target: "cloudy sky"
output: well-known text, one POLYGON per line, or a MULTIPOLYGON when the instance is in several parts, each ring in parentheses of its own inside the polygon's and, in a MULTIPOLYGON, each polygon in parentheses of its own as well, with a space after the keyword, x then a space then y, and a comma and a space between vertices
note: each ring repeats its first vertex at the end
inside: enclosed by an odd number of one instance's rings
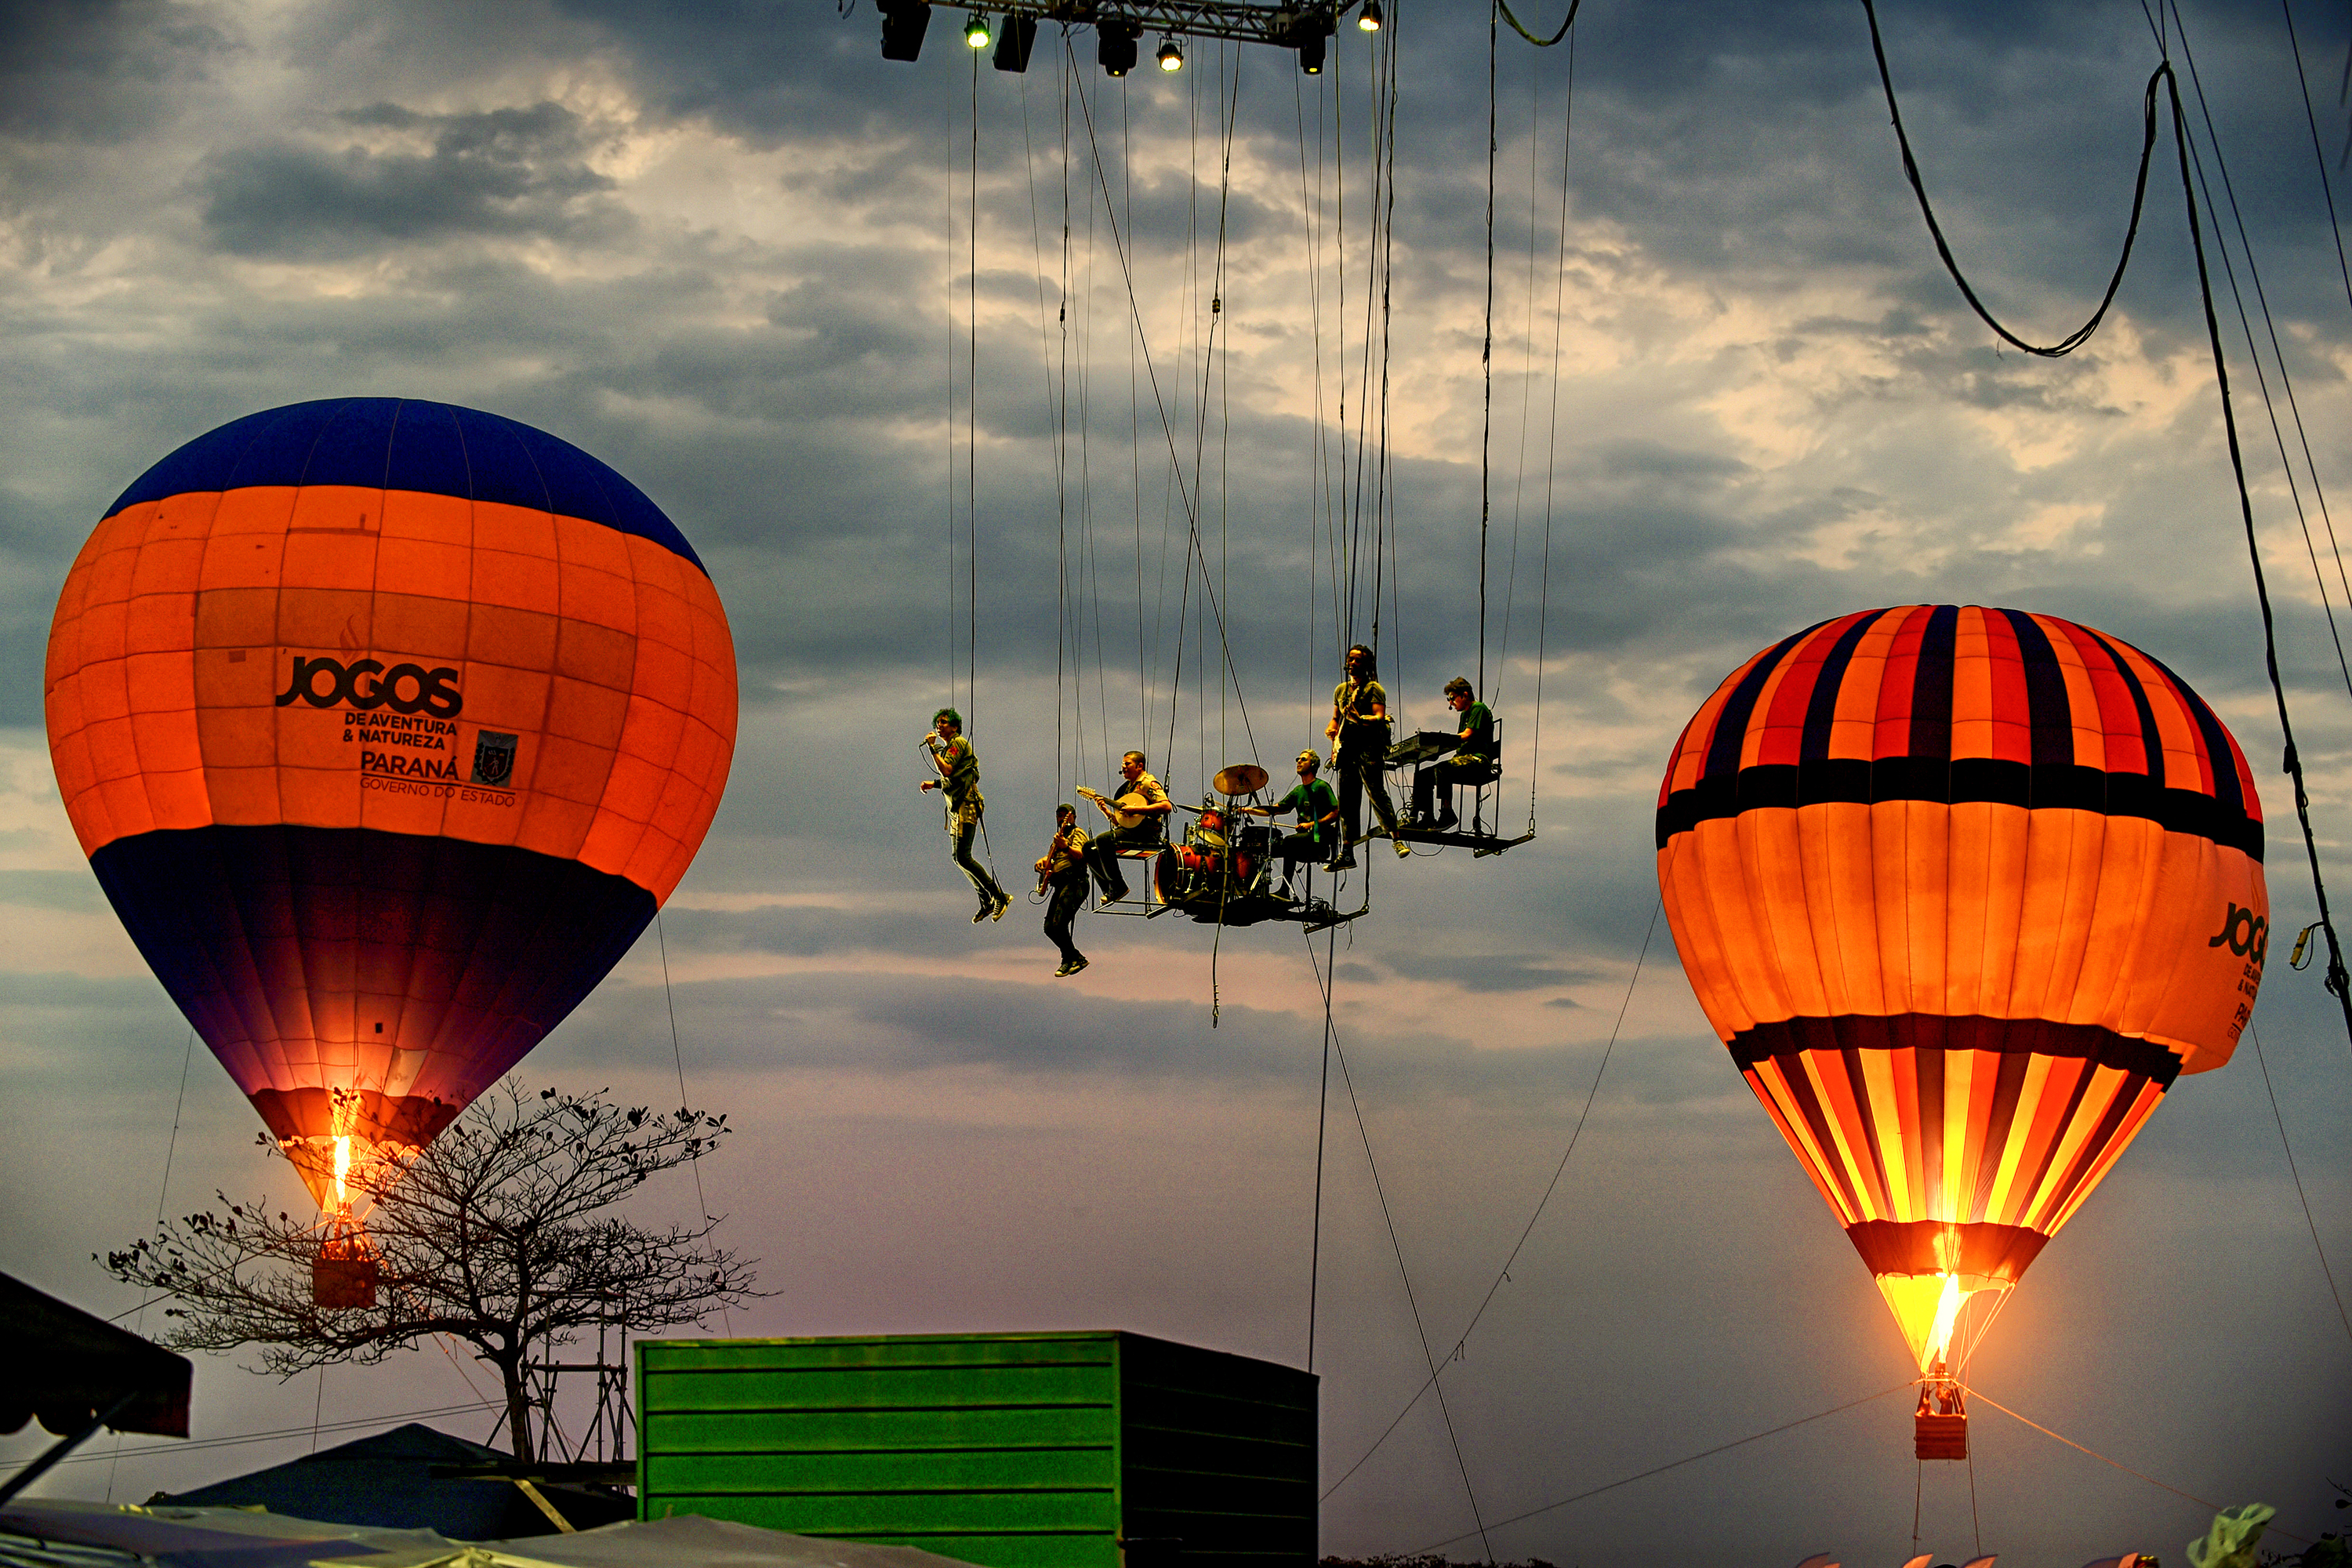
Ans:
MULTIPOLYGON (((1230 931, 1088 916, 1092 969, 1054 979, 1036 910, 968 924, 914 739, 951 696, 971 712, 999 869, 1024 868, 1073 782, 1108 783, 1108 759, 1139 744, 1182 800, 1250 754, 1281 760, 1316 731, 1346 626, 1334 625, 1330 539, 1356 526, 1384 557, 1380 631, 1389 681, 1413 728, 1478 656, 1486 17, 1471 5, 1400 0, 1383 526, 1355 486, 1365 407, 1372 55, 1351 30, 1325 77, 1286 55, 1197 43, 1181 75, 1107 79, 1049 27, 1025 76, 975 67, 950 11, 901 66, 877 58, 877 17, 818 1, 16 2, 0 9, 0 1268, 107 1314, 134 1300, 88 1257, 216 1189, 293 1184, 252 1146, 257 1122, 121 935, 75 846, 48 766, 38 671, 73 553, 114 496, 184 441, 261 408, 337 395, 425 396, 553 431, 607 459, 655 497, 710 563, 738 643, 745 700, 726 805, 663 922, 688 1093, 743 1129, 703 1172, 772 1296, 723 1326, 740 1334, 1124 1327, 1303 1364, 1307 1352, 1323 1010, 1310 956, 1290 928, 1230 931), (1187 574, 1186 497, 1196 497, 1204 565, 1187 574)), ((2196 1504, 1980 1406, 1973 1469, 1912 1463, 1900 1392, 1571 1506, 1577 1493, 1895 1387, 1911 1364, 1866 1273, 1712 1038, 1654 908, 1657 772, 1681 723, 1727 669, 1795 627, 1860 606, 1975 601, 2055 613, 2132 639, 2180 670, 2236 731, 2265 791, 2275 926, 2311 920, 2177 176, 2160 148, 2132 269, 2099 336, 2066 359, 2003 351, 1937 264, 1902 174, 1859 8, 1847 0, 1664 6, 1591 1, 1570 54, 1503 36, 1486 653, 1510 753, 1505 819, 1538 836, 1507 856, 1378 868, 1371 910, 1336 946, 1337 1028, 1313 1366, 1322 1374, 1326 1551, 1792 1563, 2178 1554, 2196 1504), (1517 1262, 1443 1379, 1462 1458, 1425 1399, 1352 1471, 1461 1333, 1590 1117, 1517 1262)), ((2315 973, 2270 974, 2262 1048, 2189 1082, 2043 1258, 1976 1363, 1987 1394, 2086 1447, 2196 1498, 2276 1503, 2305 1538, 2342 1517, 2326 1479, 2352 1481, 2352 1338, 2313 1237, 2352 1287, 2352 1055, 2315 973)), ((2281 434, 2215 254, 2221 319, 2324 862, 2352 899, 2352 700, 2321 598, 2345 588, 2274 354, 2329 503, 2352 493, 2352 307, 2319 174, 2344 144, 2340 7, 2295 5, 2325 157, 2315 157, 2276 6, 2184 3, 2226 237, 2281 434)), ((1962 265, 2003 318, 2048 341, 2095 306, 2127 221, 2144 85, 2160 47, 2147 12, 2095 5, 1885 1, 1887 48, 1926 176, 1962 265)), ((197 1436, 299 1435, 64 1467, 47 1490, 100 1497, 189 1486, 302 1452, 331 1423, 467 1402, 489 1381, 434 1351, 278 1385, 220 1358, 198 1368, 197 1436)), ((531 1081, 664 1104, 677 1093, 661 963, 649 939, 523 1066, 531 1081)), ((656 1190, 646 1213, 691 1213, 690 1185, 656 1190)))

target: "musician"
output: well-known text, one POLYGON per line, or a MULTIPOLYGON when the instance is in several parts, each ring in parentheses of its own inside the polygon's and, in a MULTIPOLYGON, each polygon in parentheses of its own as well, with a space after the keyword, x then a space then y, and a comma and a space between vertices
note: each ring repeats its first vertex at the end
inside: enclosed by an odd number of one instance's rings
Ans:
POLYGON ((1117 800, 1107 800, 1090 791, 1085 791, 1114 826, 1108 831, 1096 834, 1086 851, 1104 902, 1114 902, 1127 896, 1128 887, 1117 853, 1122 848, 1156 847, 1166 841, 1166 822, 1174 807, 1160 782, 1145 769, 1146 755, 1138 750, 1125 752, 1120 770, 1123 784, 1117 800))
MULTIPOLYGON (((1347 833, 1338 855, 1326 868, 1334 871, 1355 866, 1352 846, 1360 838, 1361 799, 1369 792, 1380 823, 1394 836, 1398 822, 1382 777, 1391 731, 1384 689, 1377 679, 1374 654, 1366 645, 1350 647, 1346 657, 1347 678, 1334 689, 1332 717, 1324 733, 1334 742, 1331 763, 1339 776, 1338 797, 1347 833)), ((1396 849, 1401 858, 1411 854, 1410 845, 1397 839, 1396 849)))
POLYGON ((979 894, 980 909, 972 918, 974 924, 1001 918, 1012 901, 989 872, 971 855, 972 841, 982 824, 985 802, 979 789, 979 765, 971 742, 962 735, 961 714, 951 707, 935 712, 932 731, 920 742, 940 777, 919 782, 919 791, 941 790, 947 809, 946 829, 954 841, 952 858, 979 894))
POLYGON ((1454 804, 1454 788, 1463 784, 1484 784, 1496 777, 1498 752, 1494 714, 1488 705, 1475 699, 1474 688, 1465 678, 1456 676, 1443 688, 1446 702, 1460 717, 1459 744, 1453 755, 1420 768, 1414 776, 1414 824, 1431 824, 1433 800, 1437 790, 1445 790, 1444 810, 1432 826, 1444 832, 1459 825, 1454 804))
POLYGON ((1332 786, 1318 777, 1322 760, 1317 752, 1309 750, 1300 752, 1295 761, 1300 783, 1272 806, 1244 805, 1235 808, 1236 812, 1270 817, 1286 811, 1296 811, 1297 830, 1276 840, 1272 850, 1285 861, 1286 897, 1291 896, 1287 884, 1298 862, 1327 863, 1337 854, 1340 812, 1332 786))
POLYGON ((1043 931, 1059 948, 1062 961, 1055 976, 1072 975, 1087 966, 1088 961, 1072 942, 1075 917, 1086 901, 1088 871, 1086 856, 1091 837, 1077 825, 1075 807, 1066 802, 1057 805, 1055 835, 1044 857, 1035 862, 1040 892, 1048 897, 1048 907, 1043 931))

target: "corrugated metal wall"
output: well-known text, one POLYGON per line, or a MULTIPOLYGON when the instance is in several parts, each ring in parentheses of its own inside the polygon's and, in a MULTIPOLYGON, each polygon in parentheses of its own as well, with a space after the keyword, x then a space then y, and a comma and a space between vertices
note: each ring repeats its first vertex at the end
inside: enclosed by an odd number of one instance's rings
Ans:
POLYGON ((993 1568, 1119 1568, 1123 1541, 1130 1568, 1171 1568, 1179 1562, 1223 1568, 1310 1568, 1315 1557, 1316 1379, 1290 1368, 1120 1332, 738 1341, 646 1341, 637 1342, 641 1507, 646 1518, 693 1512, 806 1534, 911 1545, 993 1568))

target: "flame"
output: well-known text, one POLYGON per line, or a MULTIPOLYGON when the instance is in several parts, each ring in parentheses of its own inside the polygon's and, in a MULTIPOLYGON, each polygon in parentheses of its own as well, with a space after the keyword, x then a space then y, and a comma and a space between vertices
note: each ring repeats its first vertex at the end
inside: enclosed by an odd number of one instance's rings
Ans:
POLYGON ((334 1178, 337 1209, 347 1213, 350 1205, 346 1183, 352 1163, 350 1136, 344 1135, 334 1138, 334 1178))
POLYGON ((1924 1361, 1937 1367, 1948 1365, 1950 1342, 1958 1314, 1966 1298, 1956 1273, 1943 1272, 1937 1275, 1943 1282, 1933 1324, 1927 1341, 1924 1361))

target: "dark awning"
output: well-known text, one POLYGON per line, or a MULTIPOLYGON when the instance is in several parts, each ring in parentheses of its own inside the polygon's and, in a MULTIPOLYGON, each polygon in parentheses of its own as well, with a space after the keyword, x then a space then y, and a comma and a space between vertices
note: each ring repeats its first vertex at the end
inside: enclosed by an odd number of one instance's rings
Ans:
POLYGON ((111 1409, 105 1425, 117 1431, 184 1437, 189 1434, 192 1364, 188 1360, 0 1273, 0 1323, 7 1324, 5 1376, 0 1376, 0 1433, 14 1433, 34 1417, 51 1432, 66 1436, 83 1431, 111 1409))

